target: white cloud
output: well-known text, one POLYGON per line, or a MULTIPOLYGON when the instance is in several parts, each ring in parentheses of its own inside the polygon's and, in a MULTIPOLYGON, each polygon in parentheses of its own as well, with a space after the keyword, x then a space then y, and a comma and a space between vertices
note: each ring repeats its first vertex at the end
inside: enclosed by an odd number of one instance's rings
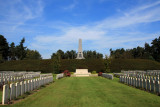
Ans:
POLYGON ((4 25, 5 24, 10 24, 10 26, 8 26, 12 29, 10 30, 15 30, 18 26, 23 25, 26 21, 37 18, 38 17, 40 17, 43 11, 44 6, 43 5, 41 0, 35 0, 37 1, 33 0, 27 1, 24 3, 23 1, 19 0, 15 0, 11 2, 10 0, 6 0, 0 3, 0 15, 2 18, 0 21, 0 23, 4 23, 3 24, 3 29, 7 29, 8 25, 4 25))
MULTIPOLYGON (((104 20, 97 22, 93 23, 92 25, 88 24, 81 26, 68 26, 58 27, 58 29, 62 31, 61 35, 52 34, 44 35, 39 35, 35 38, 35 42, 30 47, 37 48, 40 50, 49 50, 50 54, 55 50, 61 49, 65 51, 73 49, 77 50, 78 44, 78 38, 82 38, 84 47, 84 49, 90 49, 103 50, 109 48, 121 48, 119 47, 128 48, 134 47, 137 45, 142 45, 146 41, 156 38, 160 33, 156 34, 149 33, 135 32, 135 30, 132 31, 132 26, 143 23, 148 23, 158 21, 160 21, 160 15, 159 13, 160 7, 158 6, 160 3, 159 1, 151 4, 147 4, 139 7, 135 7, 135 8, 128 11, 124 14, 120 16, 113 16, 104 20), (128 43, 128 45, 125 44, 128 43)), ((48 58, 46 54, 44 58, 48 58)))
MULTIPOLYGON (((143 33, 137 29, 137 26, 143 23, 149 23, 157 21, 160 21, 160 13, 159 15, 160 7, 160 1, 155 1, 155 2, 148 4, 136 6, 136 7, 129 10, 125 11, 124 10, 122 14, 117 14, 100 21, 94 22, 92 24, 78 25, 71 25, 70 23, 64 22, 57 22, 53 23, 53 22, 48 24, 44 23, 40 25, 29 25, 27 26, 34 27, 40 27, 44 28, 48 26, 52 29, 56 30, 55 29, 60 31, 60 33, 52 33, 44 34, 44 35, 36 33, 37 36, 33 38, 32 43, 29 44, 28 48, 34 49, 38 50, 42 54, 44 58, 50 58, 50 55, 57 50, 60 49, 64 50, 64 51, 73 49, 77 51, 78 43, 78 39, 82 37, 83 43, 83 48, 88 50, 89 49, 98 50, 102 51, 108 48, 119 48, 121 47, 126 48, 130 48, 134 47, 138 45, 142 45, 145 41, 148 41, 153 39, 157 37, 160 32, 157 32, 157 34, 149 33, 143 33)), ((15 1, 11 3, 12 2, 6 0, 6 2, 9 2, 7 6, 4 5, 6 4, 0 4, 0 9, 2 9, 0 13, 0 16, 2 16, 0 23, 7 25, 2 27, 0 26, 1 30, 10 32, 12 32, 7 30, 11 28, 14 32, 21 25, 25 25, 26 21, 38 18, 42 15, 44 7, 41 0, 37 0, 29 1, 31 5, 25 4, 20 0, 15 1), (21 4, 19 8, 19 6, 16 7, 17 4, 21 4), (8 8, 3 12, 3 8, 8 8)), ((66 10, 71 10, 75 8, 78 4, 77 0, 74 0, 73 3, 63 8, 66 10)), ((28 30, 29 29, 19 29, 19 31, 32 33, 32 29, 28 30)), ((107 1, 105 0, 99 0, 102 1, 107 1)))
POLYGON ((156 6, 159 5, 160 5, 160 1, 158 1, 158 2, 150 4, 145 5, 138 7, 136 7, 130 11, 124 12, 124 14, 120 16, 113 16, 102 21, 97 23, 97 27, 104 29, 105 28, 111 28, 109 29, 118 28, 127 27, 129 26, 138 24, 143 23, 148 23, 158 21, 160 21, 160 16, 159 12, 160 10, 160 6, 156 6), (155 6, 157 7, 154 7, 155 6))

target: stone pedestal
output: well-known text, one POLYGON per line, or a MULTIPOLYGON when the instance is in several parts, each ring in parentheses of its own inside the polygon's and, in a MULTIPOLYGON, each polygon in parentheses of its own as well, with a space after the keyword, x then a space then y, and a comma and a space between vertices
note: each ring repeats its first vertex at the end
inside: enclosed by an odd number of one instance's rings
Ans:
POLYGON ((76 73, 74 73, 75 77, 86 77, 90 76, 91 73, 88 73, 88 69, 76 69, 76 73))

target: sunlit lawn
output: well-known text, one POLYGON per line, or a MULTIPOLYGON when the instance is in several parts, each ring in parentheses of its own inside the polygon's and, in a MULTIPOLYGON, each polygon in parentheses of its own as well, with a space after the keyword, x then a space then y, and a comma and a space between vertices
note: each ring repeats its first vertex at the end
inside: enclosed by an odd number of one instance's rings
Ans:
POLYGON ((115 80, 110 80, 105 78, 99 77, 78 77, 80 78, 73 77, 69 77, 71 78, 64 78, 57 81, 44 88, 30 96, 29 96, 20 102, 13 105, 11 106, 20 107, 71 107, 160 107, 160 97, 156 95, 149 93, 145 91, 141 90, 119 83, 117 78, 113 79, 115 80))

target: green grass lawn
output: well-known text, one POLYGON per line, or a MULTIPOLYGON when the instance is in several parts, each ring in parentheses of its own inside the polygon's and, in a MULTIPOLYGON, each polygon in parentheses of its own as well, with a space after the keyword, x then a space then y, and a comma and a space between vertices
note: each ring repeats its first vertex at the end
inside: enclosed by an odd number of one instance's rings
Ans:
POLYGON ((42 89, 38 92, 30 96, 29 96, 22 101, 11 106, 18 107, 160 107, 160 97, 142 90, 138 89, 119 83, 117 78, 113 79, 115 80, 111 80, 101 77, 81 77, 77 78, 75 77, 72 77, 68 78, 63 78, 51 84, 45 88, 42 89))

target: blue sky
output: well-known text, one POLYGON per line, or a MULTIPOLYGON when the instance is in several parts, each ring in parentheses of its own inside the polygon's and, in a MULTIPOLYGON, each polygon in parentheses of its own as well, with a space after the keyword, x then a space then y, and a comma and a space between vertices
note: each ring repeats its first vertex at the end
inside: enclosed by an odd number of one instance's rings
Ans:
POLYGON ((25 44, 29 49, 38 50, 43 58, 50 58, 51 54, 61 48, 64 51, 70 50, 74 50, 78 51, 78 39, 82 38, 83 50, 95 50, 98 52, 109 55, 109 49, 125 48, 126 49, 144 45, 145 42, 149 43, 155 38, 160 37, 160 0, 0 0, 0 34, 4 35, 7 39, 9 43, 13 42, 17 45, 24 36, 26 40, 25 44))

